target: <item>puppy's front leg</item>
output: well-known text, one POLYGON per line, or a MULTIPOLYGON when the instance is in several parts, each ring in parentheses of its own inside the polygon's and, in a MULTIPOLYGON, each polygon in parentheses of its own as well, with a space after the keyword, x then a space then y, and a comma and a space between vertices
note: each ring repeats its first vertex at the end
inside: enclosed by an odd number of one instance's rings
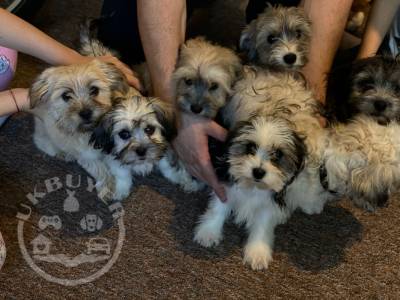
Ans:
POLYGON ((101 200, 105 201, 109 201, 113 200, 115 189, 115 179, 113 175, 109 171, 107 165, 103 161, 97 160, 92 160, 78 159, 78 163, 95 179, 96 183, 95 185, 98 192, 98 196, 101 200))
POLYGON ((259 270, 266 269, 268 265, 272 260, 274 233, 275 226, 277 225, 276 222, 273 222, 273 217, 270 212, 264 211, 259 211, 254 217, 253 223, 247 224, 249 232, 249 236, 244 251, 244 257, 243 262, 249 264, 253 270, 259 270))
POLYGON ((194 241, 205 247, 211 247, 219 244, 222 239, 223 235, 223 226, 227 217, 228 217, 231 211, 231 207, 230 202, 223 203, 214 193, 210 202, 207 210, 203 216, 201 217, 200 222, 195 229, 194 241))
POLYGON ((50 156, 54 157, 61 154, 61 151, 55 147, 53 143, 49 137, 46 127, 46 125, 41 120, 36 117, 35 118, 35 130, 33 136, 33 140, 38 149, 39 149, 50 156))
POLYGON ((115 190, 113 198, 114 200, 121 201, 129 196, 131 190, 132 184, 132 170, 128 167, 122 166, 120 162, 112 157, 106 157, 106 161, 109 166, 109 170, 113 175, 115 179, 115 190))

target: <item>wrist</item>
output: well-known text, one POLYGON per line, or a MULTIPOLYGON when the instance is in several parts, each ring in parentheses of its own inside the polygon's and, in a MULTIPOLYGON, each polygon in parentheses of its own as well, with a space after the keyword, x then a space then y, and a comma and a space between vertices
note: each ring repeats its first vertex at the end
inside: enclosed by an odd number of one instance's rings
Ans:
POLYGON ((10 99, 15 102, 17 112, 18 111, 26 111, 30 109, 30 106, 29 93, 28 89, 22 88, 13 88, 15 89, 10 89, 10 93, 13 98, 14 99, 10 99))

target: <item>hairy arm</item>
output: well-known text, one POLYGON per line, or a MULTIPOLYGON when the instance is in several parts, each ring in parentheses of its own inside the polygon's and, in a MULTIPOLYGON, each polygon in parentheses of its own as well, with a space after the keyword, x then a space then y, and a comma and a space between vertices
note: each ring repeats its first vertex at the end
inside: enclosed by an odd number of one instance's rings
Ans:
POLYGON ((302 3, 306 13, 311 20, 313 33, 312 36, 308 64, 304 67, 303 71, 317 99, 324 103, 326 95, 326 83, 327 75, 330 70, 337 50, 340 44, 352 3, 352 0, 320 0, 316 1, 310 0, 303 0, 302 3))
POLYGON ((171 82, 172 73, 175 67, 179 46, 183 43, 185 38, 186 16, 186 0, 138 0, 137 5, 139 29, 143 47, 150 74, 154 95, 162 98, 168 101, 172 101, 171 82))
POLYGON ((358 55, 358 58, 364 58, 374 56, 378 50, 391 24, 400 4, 400 0, 386 0, 382 1, 378 0, 374 0, 372 7, 367 23, 358 55))

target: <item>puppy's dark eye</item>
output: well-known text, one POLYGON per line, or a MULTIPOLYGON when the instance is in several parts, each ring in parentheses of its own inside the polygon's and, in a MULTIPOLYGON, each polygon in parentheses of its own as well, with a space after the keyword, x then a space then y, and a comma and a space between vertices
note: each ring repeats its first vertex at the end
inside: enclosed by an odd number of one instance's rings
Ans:
POLYGON ((149 136, 151 136, 155 131, 155 127, 151 125, 148 125, 144 130, 145 133, 149 136))
POLYGON ((278 40, 278 37, 274 36, 276 35, 270 34, 267 38, 268 43, 273 44, 278 40))
POLYGON ((72 97, 71 97, 69 92, 64 92, 61 96, 64 101, 67 102, 70 100, 71 100, 72 97))
POLYGON ((192 80, 187 78, 187 79, 184 80, 184 81, 187 86, 191 86, 193 83, 193 81, 192 80))
POLYGON ((284 154, 282 150, 278 149, 276 149, 272 154, 272 160, 277 161, 279 161, 281 158, 282 160, 282 158, 284 154))
POLYGON ((400 92, 400 85, 394 84, 393 87, 394 91, 399 94, 400 92))
POLYGON ((126 140, 130 138, 131 136, 131 134, 128 130, 124 129, 122 130, 118 133, 118 134, 121 139, 126 140))
POLYGON ((257 151, 257 145, 253 142, 248 142, 246 145, 245 153, 248 155, 255 155, 257 151))
POLYGON ((93 96, 97 96, 99 93, 99 88, 95 86, 92 86, 90 89, 90 95, 93 96))
POLYGON ((373 80, 368 78, 367 78, 358 82, 358 86, 361 91, 366 92, 375 88, 375 84, 373 80))
POLYGON ((212 82, 209 88, 210 91, 214 91, 218 89, 219 85, 217 83, 213 82, 213 84, 212 82))
POLYGON ((296 30, 296 38, 299 39, 302 37, 302 31, 300 30, 296 30))

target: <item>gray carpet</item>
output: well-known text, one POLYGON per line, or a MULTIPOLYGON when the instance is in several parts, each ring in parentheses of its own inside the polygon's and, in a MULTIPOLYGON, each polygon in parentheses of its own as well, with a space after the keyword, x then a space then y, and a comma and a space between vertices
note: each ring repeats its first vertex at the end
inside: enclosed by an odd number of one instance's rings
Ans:
MULTIPOLYGON (((77 165, 50 158, 37 150, 32 142, 33 121, 29 115, 20 114, 13 117, 0 131, 0 229, 7 247, 7 258, 0 272, 0 299, 42 299, 195 298, 275 298, 345 298, 400 299, 400 287, 400 203, 397 198, 391 199, 389 207, 372 214, 354 208, 346 201, 327 207, 321 215, 309 216, 297 212, 287 224, 277 227, 274 259, 268 270, 256 272, 241 264, 242 247, 245 237, 244 230, 229 223, 225 228, 225 238, 221 245, 212 250, 203 249, 191 241, 193 226, 206 205, 207 195, 203 193, 187 195, 155 174, 147 178, 138 178, 132 195, 123 202, 126 235, 119 258, 107 273, 92 282, 76 286, 63 286, 44 279, 30 267, 22 254, 18 240, 18 223, 23 224, 22 238, 29 253, 33 252, 33 239, 41 234, 52 240, 51 253, 67 253, 71 258, 83 252, 89 239, 100 236, 109 240, 112 250, 117 246, 119 223, 113 219, 105 204, 97 200, 87 188, 87 176, 77 165), (97 215, 103 222, 94 234, 79 225, 86 214, 97 215), (42 230, 39 226, 41 216, 59 215, 63 225, 58 231, 50 225, 42 230), (46 194, 46 179, 57 178, 63 186, 58 190, 46 194), (64 211, 65 200, 76 199, 80 205, 78 211, 64 211), (30 205, 34 211, 25 223, 16 218, 17 213, 24 214, 28 211, 21 204, 30 205), (39 202, 34 207, 26 197, 34 191, 43 193, 39 202), (76 187, 81 179, 79 188, 67 186, 68 173, 76 187), (74 195, 68 198, 68 191, 74 195)), ((77 36, 76 25, 82 16, 98 15, 100 3, 95 1, 63 1, 49 0, 36 17, 33 23, 69 46, 77 36)), ((102 270, 105 265, 104 261, 67 267, 55 262, 34 260, 35 264, 47 274, 72 281, 83 278, 102 270)), ((18 74, 12 86, 27 87, 45 64, 23 55, 20 57, 18 74)))

